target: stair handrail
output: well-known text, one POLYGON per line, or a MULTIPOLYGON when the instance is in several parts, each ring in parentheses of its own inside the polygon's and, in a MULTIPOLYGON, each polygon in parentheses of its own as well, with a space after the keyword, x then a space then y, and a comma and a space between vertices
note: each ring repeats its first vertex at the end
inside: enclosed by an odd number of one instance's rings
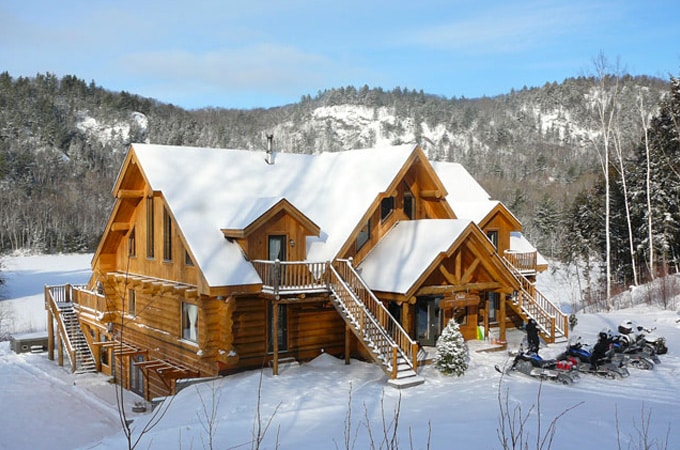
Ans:
POLYGON ((382 348, 376 345, 375 336, 372 337, 367 331, 370 327, 372 333, 378 333, 385 341, 390 343, 390 350, 396 346, 392 341, 389 335, 368 310, 358 297, 346 283, 335 268, 331 264, 330 269, 331 280, 329 284, 332 291, 336 290, 333 284, 334 279, 354 304, 349 306, 339 293, 335 292, 339 301, 342 302, 349 319, 353 322, 353 328, 358 334, 360 339, 368 339, 371 343, 375 345, 375 349, 379 354, 378 356, 386 367, 385 372, 392 376, 396 368, 396 358, 391 357, 391 355, 382 348))
POLYGON ((72 304, 70 299, 71 293, 71 285, 55 286, 50 286, 46 285, 45 289, 46 307, 51 313, 56 320, 57 326, 57 331, 66 350, 67 355, 71 364, 72 373, 76 371, 76 353, 64 324, 60 308, 57 303, 65 303, 72 304), (62 297, 63 293, 65 295, 62 300, 58 302, 56 297, 62 297), (53 292, 55 290, 61 295, 55 296, 53 292))
MULTIPOLYGON (((342 271, 345 276, 349 275, 352 279, 352 287, 348 286, 345 277, 341 276, 334 264, 330 265, 332 271, 357 298, 370 317, 377 322, 378 327, 389 337, 389 342, 397 346, 398 351, 410 367, 415 371, 417 370, 417 361, 418 345, 416 341, 412 339, 399 323, 389 312, 382 302, 379 300, 354 268, 351 259, 336 259, 336 262, 346 269, 342 271), (359 298, 360 294, 359 290, 364 293, 363 298, 359 298)), ((391 356, 395 368, 397 363, 398 356, 391 356)))
POLYGON ((499 258, 518 282, 520 290, 520 308, 530 317, 534 318, 545 333, 549 335, 554 339, 556 331, 560 332, 563 336, 568 337, 568 316, 563 312, 551 301, 544 295, 505 257, 499 258), (528 303, 535 305, 538 309, 532 312, 525 306, 524 298, 528 299, 528 303))

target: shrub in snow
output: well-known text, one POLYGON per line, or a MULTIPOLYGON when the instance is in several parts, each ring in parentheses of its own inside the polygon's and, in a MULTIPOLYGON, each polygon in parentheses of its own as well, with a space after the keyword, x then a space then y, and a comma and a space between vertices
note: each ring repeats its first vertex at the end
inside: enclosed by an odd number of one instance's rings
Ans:
POLYGON ((468 367, 469 353, 467 346, 456 321, 452 319, 447 325, 438 339, 436 343, 436 354, 434 358, 434 364, 436 368, 444 374, 451 375, 462 376, 468 367))

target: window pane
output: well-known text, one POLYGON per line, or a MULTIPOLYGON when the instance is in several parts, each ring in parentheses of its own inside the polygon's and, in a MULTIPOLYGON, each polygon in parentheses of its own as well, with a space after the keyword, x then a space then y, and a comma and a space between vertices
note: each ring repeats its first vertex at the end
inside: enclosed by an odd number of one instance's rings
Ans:
POLYGON ((128 299, 128 314, 132 316, 136 315, 135 314, 136 308, 136 292, 133 288, 129 290, 128 299))
POLYGON ((386 197, 388 198, 383 198, 381 202, 381 221, 383 221, 387 218, 394 208, 394 197, 386 197))
POLYGON ((146 244, 147 250, 146 248, 148 258, 154 258, 154 208, 153 197, 149 197, 151 198, 147 198, 147 210, 146 225, 147 229, 146 244))
POLYGON ((198 309, 197 305, 186 303, 181 304, 183 308, 182 321, 182 338, 193 342, 197 342, 197 336, 198 309))
POLYGON ((357 251, 362 248, 365 243, 369 240, 370 236, 370 221, 371 220, 367 221, 363 228, 360 230, 356 240, 356 251, 357 251))
POLYGON ((409 192, 404 193, 404 212, 407 217, 412 220, 415 218, 415 201, 413 195, 409 192))

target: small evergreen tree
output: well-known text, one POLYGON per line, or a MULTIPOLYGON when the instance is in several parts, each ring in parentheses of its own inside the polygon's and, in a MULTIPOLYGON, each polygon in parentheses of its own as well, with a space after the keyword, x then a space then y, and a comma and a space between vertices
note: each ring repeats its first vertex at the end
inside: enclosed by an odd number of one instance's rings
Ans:
POLYGON ((451 319, 436 342, 436 354, 434 360, 435 367, 444 374, 462 376, 468 367, 469 357, 469 351, 464 339, 460 331, 459 325, 456 321, 451 319))

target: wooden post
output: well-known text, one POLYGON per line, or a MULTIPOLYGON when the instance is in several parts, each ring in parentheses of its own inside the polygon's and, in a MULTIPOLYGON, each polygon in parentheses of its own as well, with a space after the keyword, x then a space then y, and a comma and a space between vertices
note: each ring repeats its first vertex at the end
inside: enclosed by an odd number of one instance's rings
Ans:
POLYGON ((417 343, 413 343, 415 344, 412 344, 413 362, 413 369, 416 373, 418 369, 418 357, 419 347, 417 343))
POLYGON ((273 287, 274 295, 278 300, 278 296, 281 280, 281 263, 279 259, 276 259, 274 263, 274 285, 273 287))
POLYGON ((272 328, 273 338, 273 360, 272 364, 273 370, 273 375, 278 375, 278 334, 279 326, 278 322, 279 310, 279 306, 277 301, 273 301, 273 323, 272 328))
MULTIPOLYGON (((102 372, 101 353, 103 351, 107 351, 106 349, 102 349, 102 345, 91 345, 93 352, 93 356, 95 360, 95 368, 97 372, 102 372)), ((101 333, 102 334, 100 330, 96 330, 95 334, 95 338, 98 343, 102 341, 101 333)))
MULTIPOLYGON (((406 301, 402 303, 402 326, 406 332, 410 335, 414 332, 412 321, 411 306, 410 302, 406 301)), ((415 303, 415 297, 414 300, 415 303)))
POLYGON ((54 318, 51 309, 47 309, 47 323, 48 345, 48 360, 54 360, 54 348, 55 344, 54 339, 54 322, 53 324, 54 318))
POLYGON ((345 327, 345 364, 348 365, 350 364, 351 342, 350 338, 352 333, 349 325, 346 322, 345 327))
POLYGON ((59 366, 63 366, 63 345, 60 333, 57 330, 56 337, 56 341, 58 356, 58 364, 59 366))
POLYGON ((506 341, 506 302, 508 301, 506 293, 502 293, 502 298, 500 303, 499 318, 500 327, 499 328, 499 339, 502 341, 506 341))

